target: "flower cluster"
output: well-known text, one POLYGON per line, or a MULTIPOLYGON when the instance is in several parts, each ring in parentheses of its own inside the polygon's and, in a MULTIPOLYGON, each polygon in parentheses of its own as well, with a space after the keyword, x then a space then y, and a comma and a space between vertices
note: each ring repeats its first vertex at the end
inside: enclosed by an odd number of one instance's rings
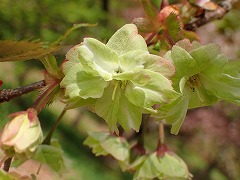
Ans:
POLYGON ((211 105, 221 100, 225 100, 235 104, 240 105, 240 94, 239 90, 240 86, 239 66, 239 62, 229 63, 225 55, 220 53, 220 47, 215 44, 208 44, 203 46, 196 42, 191 43, 185 39, 173 46, 172 50, 167 52, 164 57, 172 62, 176 68, 176 72, 172 79, 174 89, 183 95, 174 101, 168 104, 161 106, 158 110, 158 116, 160 119, 164 119, 169 123, 173 125, 171 131, 172 133, 177 134, 186 115, 187 109, 188 109, 211 105), (235 64, 236 68, 233 68, 233 64, 235 64))
POLYGON ((173 89, 171 82, 168 78, 174 74, 175 69, 172 63, 156 55, 149 54, 144 38, 138 34, 137 26, 131 24, 127 24, 118 30, 110 39, 106 45, 93 38, 85 38, 83 42, 69 50, 66 56, 66 61, 62 64, 63 72, 65 76, 61 82, 61 87, 65 89, 65 97, 68 98, 69 108, 84 105, 88 105, 92 107, 95 112, 107 122, 111 131, 118 132, 117 123, 121 125, 126 130, 133 129, 138 131, 142 120, 142 113, 155 111, 152 107, 154 104, 167 103, 179 96, 173 89))

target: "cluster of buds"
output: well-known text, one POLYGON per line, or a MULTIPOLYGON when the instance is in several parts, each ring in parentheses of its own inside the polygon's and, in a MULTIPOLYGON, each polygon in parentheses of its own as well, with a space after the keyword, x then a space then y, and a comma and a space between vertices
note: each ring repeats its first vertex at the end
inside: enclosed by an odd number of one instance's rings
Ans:
POLYGON ((38 145, 42 142, 43 138, 43 136, 39 120, 37 116, 37 112, 34 108, 30 108, 25 111, 21 111, 12 114, 8 116, 13 118, 7 123, 2 132, 1 138, 0 141, 2 150, 4 151, 7 156, 12 157, 25 157, 29 158, 32 156, 36 149, 38 145))

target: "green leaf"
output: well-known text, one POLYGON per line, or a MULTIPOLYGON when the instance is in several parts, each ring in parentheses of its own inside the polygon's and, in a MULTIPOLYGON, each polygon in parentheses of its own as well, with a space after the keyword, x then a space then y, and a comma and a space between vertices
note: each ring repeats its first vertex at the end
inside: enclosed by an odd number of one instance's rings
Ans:
POLYGON ((148 51, 147 46, 143 37, 140 35, 138 33, 137 27, 133 24, 126 24, 115 33, 109 40, 107 44, 107 46, 115 51, 118 55, 122 55, 128 52, 137 50, 148 51))
POLYGON ((39 146, 32 159, 33 159, 39 162, 46 164, 54 170, 54 171, 59 172, 65 169, 64 161, 62 155, 63 157, 63 151, 61 149, 48 145, 39 145, 39 146))
POLYGON ((50 54, 55 51, 60 47, 58 46, 44 47, 44 45, 42 42, 34 41, 15 41, 7 40, 4 40, 0 41, 0 62, 13 61, 21 61, 33 59, 39 59, 45 56, 50 54))
POLYGON ((144 156, 140 156, 131 163, 128 168, 130 171, 133 170, 135 171, 140 168, 144 161, 146 160, 147 156, 143 155, 144 156))
POLYGON ((120 137, 113 136, 108 133, 102 132, 90 132, 88 137, 87 138, 84 142, 84 145, 86 145, 92 148, 93 153, 97 156, 102 155, 104 156, 109 154, 113 156, 116 159, 120 161, 123 161, 127 163, 129 159, 129 145, 126 140, 120 137))
POLYGON ((144 158, 144 162, 140 161, 140 167, 138 164, 138 168, 134 175, 134 179, 136 180, 145 179, 152 179, 156 178, 161 179, 174 179, 184 180, 188 179, 191 175, 189 172, 187 167, 183 160, 176 155, 165 153, 163 157, 159 157, 156 152, 144 158))
POLYGON ((75 30, 82 27, 89 27, 98 25, 96 24, 89 24, 85 23, 82 23, 78 24, 74 24, 73 27, 70 28, 65 31, 64 35, 59 38, 58 40, 53 43, 53 45, 58 45, 58 44, 60 45, 63 41, 64 40, 75 30))
POLYGON ((200 38, 199 37, 197 33, 192 31, 188 31, 184 29, 181 29, 180 33, 179 31, 179 35, 180 39, 185 39, 185 38, 190 40, 191 42, 194 41, 199 41, 200 38))
POLYGON ((84 99, 91 98, 97 98, 101 97, 103 93, 105 88, 108 86, 108 82, 104 81, 101 77, 92 76, 92 75, 84 71, 82 65, 78 63, 70 69, 63 79, 60 84, 61 86, 62 87, 66 89, 65 92, 67 96, 71 99, 73 98, 80 97, 84 99))
POLYGON ((5 180, 14 180, 13 176, 12 178, 11 175, 7 174, 7 172, 3 171, 5 170, 0 169, 0 179, 5 180))
POLYGON ((176 155, 168 154, 170 153, 165 153, 165 154, 162 158, 158 159, 159 161, 158 167, 155 168, 159 169, 157 170, 163 174, 164 179, 174 179, 185 180, 189 178, 190 174, 187 167, 185 163, 181 158, 176 155))
POLYGON ((172 13, 169 13, 171 14, 167 17, 165 21, 166 29, 170 37, 176 42, 178 39, 179 41, 179 31, 181 30, 180 21, 176 14, 172 13))
POLYGON ((157 16, 158 16, 157 10, 153 5, 150 0, 141 0, 142 5, 144 9, 145 14, 147 18, 152 24, 156 24, 157 20, 157 16))
POLYGON ((37 41, 21 41, 1 40, 0 43, 0 62, 11 61, 21 61, 33 59, 40 59, 46 56, 59 49, 62 42, 71 32, 78 28, 83 27, 95 26, 97 24, 87 24, 81 23, 83 24, 76 24, 71 28, 66 31, 63 36, 60 37, 57 41, 50 45, 48 47, 46 43, 45 43, 37 41))
POLYGON ((103 155, 104 156, 108 155, 109 153, 106 151, 104 149, 101 145, 101 142, 105 140, 108 136, 109 135, 108 133, 100 132, 90 132, 88 133, 89 135, 83 143, 85 145, 90 146, 88 147, 92 148, 92 152, 97 156, 103 155))
POLYGON ((120 161, 126 161, 126 163, 129 159, 129 145, 125 139, 118 137, 113 137, 109 136, 105 141, 101 142, 101 145, 105 151, 106 151, 110 154, 116 159, 120 161))
POLYGON ((149 33, 154 31, 155 30, 153 24, 146 18, 137 18, 133 19, 132 23, 135 24, 140 32, 149 33))
POLYGON ((152 4, 158 9, 162 8, 161 7, 162 0, 151 0, 152 4))
POLYGON ((41 61, 44 65, 44 66, 48 72, 50 74, 56 78, 60 78, 59 79, 63 76, 58 66, 56 59, 53 55, 48 55, 40 59, 41 61))
POLYGON ((153 179, 160 176, 161 175, 160 172, 155 168, 158 167, 159 163, 156 153, 152 153, 154 154, 149 155, 142 164, 140 168, 135 172, 134 176, 134 180, 143 179, 153 179))

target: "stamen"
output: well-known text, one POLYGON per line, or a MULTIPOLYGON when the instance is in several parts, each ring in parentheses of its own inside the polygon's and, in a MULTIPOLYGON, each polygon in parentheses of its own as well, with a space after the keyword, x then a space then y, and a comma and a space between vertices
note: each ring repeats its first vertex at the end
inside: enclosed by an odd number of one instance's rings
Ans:
POLYGON ((119 81, 117 81, 113 91, 112 97, 112 101, 114 101, 115 96, 117 88, 119 84, 119 81))

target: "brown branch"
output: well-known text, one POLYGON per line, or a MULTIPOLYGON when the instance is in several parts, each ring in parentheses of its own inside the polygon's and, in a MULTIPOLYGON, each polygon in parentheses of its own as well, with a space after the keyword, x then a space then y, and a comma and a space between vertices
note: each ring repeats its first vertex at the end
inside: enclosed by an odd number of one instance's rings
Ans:
POLYGON ((45 85, 46 87, 45 80, 41 80, 43 81, 36 82, 32 84, 25 86, 13 89, 6 89, 0 90, 0 103, 8 101, 16 97, 23 95, 36 90, 39 89, 43 88, 45 85))
POLYGON ((226 13, 231 9, 232 9, 233 4, 238 0, 225 0, 219 4, 217 9, 212 11, 210 11, 206 10, 202 16, 197 20, 191 23, 186 24, 184 25, 184 29, 192 31, 194 31, 201 26, 202 26, 214 20, 223 18, 226 13))

